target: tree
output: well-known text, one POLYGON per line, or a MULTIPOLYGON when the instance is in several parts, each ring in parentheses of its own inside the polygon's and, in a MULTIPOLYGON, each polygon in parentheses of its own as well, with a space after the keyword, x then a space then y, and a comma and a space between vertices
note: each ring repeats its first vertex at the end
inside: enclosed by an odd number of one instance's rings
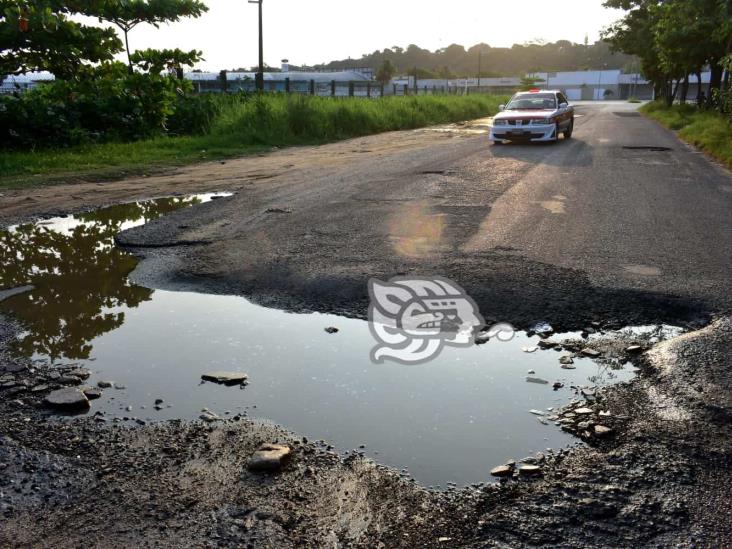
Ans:
POLYGON ((377 81, 384 85, 388 84, 394 76, 396 69, 392 63, 389 59, 385 59, 380 67, 377 71, 375 77, 377 81))
POLYGON ((51 71, 57 78, 70 79, 79 75, 85 67, 112 60, 115 54, 122 51, 122 44, 112 28, 91 27, 70 18, 79 15, 94 15, 97 2, 93 0, 78 0, 72 3, 53 0, 0 0, 0 75, 11 74, 15 75, 31 71, 51 71))
POLYGON ((195 50, 185 52, 177 48, 175 49, 165 49, 161 50, 149 49, 135 51, 130 57, 130 62, 143 71, 152 74, 159 74, 166 70, 171 74, 175 74, 178 78, 182 78, 182 67, 187 66, 191 67, 196 63, 202 60, 202 52, 195 50))
POLYGON ((535 88, 537 84, 546 82, 542 78, 526 75, 521 78, 520 84, 521 90, 527 90, 535 88))
POLYGON ((669 105, 673 102, 681 85, 681 99, 685 100, 690 74, 696 74, 700 85, 702 68, 707 64, 711 71, 710 87, 714 96, 721 88, 724 69, 722 59, 732 51, 732 0, 605 0, 605 7, 624 9, 628 12, 622 19, 604 31, 603 38, 609 41, 614 49, 639 56, 642 63, 641 69, 645 76, 654 83, 656 90, 664 96, 669 105))
POLYGON ((122 31, 124 38, 124 44, 128 59, 129 72, 133 73, 133 62, 131 56, 129 44, 129 32, 138 25, 144 23, 153 25, 157 28, 163 23, 176 22, 185 17, 198 17, 208 10, 207 6, 198 0, 109 0, 101 4, 98 16, 98 20, 111 22, 122 31))

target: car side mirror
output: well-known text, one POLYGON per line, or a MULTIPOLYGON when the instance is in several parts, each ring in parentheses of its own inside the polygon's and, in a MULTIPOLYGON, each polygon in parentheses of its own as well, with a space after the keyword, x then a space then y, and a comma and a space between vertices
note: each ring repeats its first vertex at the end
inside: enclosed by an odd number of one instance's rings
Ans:
POLYGON ((563 102, 559 104, 559 108, 562 109, 568 108, 568 103, 564 102, 563 102))
POLYGON ((505 110, 505 106, 506 105, 503 104, 499 105, 498 109, 499 111, 503 111, 505 110))

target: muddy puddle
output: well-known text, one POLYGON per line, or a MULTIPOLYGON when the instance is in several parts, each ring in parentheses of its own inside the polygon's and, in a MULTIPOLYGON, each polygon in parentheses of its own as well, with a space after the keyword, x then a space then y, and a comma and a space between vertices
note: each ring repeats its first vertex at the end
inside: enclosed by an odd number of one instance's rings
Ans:
POLYGON ((176 210, 213 199, 213 194, 118 205, 93 212, 16 226, 0 234, 0 290, 30 285, 35 288, 0 301, 0 312, 12 313, 26 328, 17 341, 17 353, 56 364, 78 364, 93 371, 89 384, 112 380, 117 386, 105 389, 101 399, 93 401, 91 413, 103 412, 109 420, 150 422, 176 418, 197 419, 204 408, 224 418, 240 414, 277 423, 309 439, 323 439, 340 451, 359 449, 379 462, 404 470, 425 486, 463 485, 490 480, 488 473, 493 466, 540 451, 576 444, 578 440, 559 429, 549 418, 552 410, 570 401, 576 393, 571 386, 601 386, 632 379, 635 369, 610 360, 574 359, 574 370, 561 369, 557 350, 534 349, 540 337, 519 333, 509 342, 492 341, 467 348, 446 348, 438 358, 417 366, 371 363, 369 356, 374 343, 366 321, 321 314, 297 314, 258 306, 240 297, 151 290, 128 282, 137 260, 113 245, 115 233, 176 210), (203 373, 219 370, 247 372, 248 386, 224 386, 200 380, 203 373), (527 375, 549 383, 527 382, 527 375), (565 386, 555 391, 553 384, 559 381, 565 386))

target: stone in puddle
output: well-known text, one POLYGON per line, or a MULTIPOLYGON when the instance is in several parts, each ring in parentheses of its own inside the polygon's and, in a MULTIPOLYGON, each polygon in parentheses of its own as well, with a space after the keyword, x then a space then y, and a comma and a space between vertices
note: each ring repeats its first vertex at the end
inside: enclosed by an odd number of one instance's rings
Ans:
POLYGON ((590 348, 585 348, 581 350, 581 353, 586 356, 592 358, 596 358, 602 355, 601 354, 600 352, 590 348))
POLYGON ((560 364, 565 365, 570 365, 574 363, 572 356, 568 355, 564 355, 559 358, 559 360, 560 364))
POLYGON ((547 384, 550 383, 546 380, 536 377, 526 376, 526 381, 530 383, 543 384, 547 384))
POLYGON ((47 406, 60 410, 69 411, 84 411, 90 409, 90 404, 88 398, 81 390, 74 388, 65 388, 54 391, 47 395, 44 401, 47 406))
POLYGON ((502 465, 504 466, 499 466, 492 469, 490 473, 492 476, 499 477, 505 477, 512 476, 513 472, 513 467, 506 465, 502 465))
POLYGON ((289 446, 274 444, 263 444, 252 456, 249 461, 247 466, 250 471, 265 472, 274 472, 280 470, 283 465, 291 458, 292 451, 289 446))
POLYGON ((106 388, 110 388, 114 386, 114 382, 112 381, 102 380, 97 383, 98 387, 103 389, 106 388))
POLYGON ((220 420, 219 416, 209 411, 205 411, 198 417, 202 420, 208 423, 211 423, 220 420))
POLYGON ((334 334, 339 332, 339 329, 335 327, 327 327, 324 329, 326 333, 330 334, 334 334))
POLYGON ((594 432, 595 436, 599 437, 603 437, 608 436, 613 432, 611 428, 601 425, 595 425, 594 428, 594 432))
POLYGON ((248 379, 248 375, 240 372, 216 371, 212 372, 204 373, 201 377, 204 381, 208 381, 228 385, 234 385, 243 383, 248 379))
POLYGON ((90 400, 97 399, 101 397, 102 396, 102 392, 100 389, 91 387, 83 387, 82 391, 86 397, 90 400))

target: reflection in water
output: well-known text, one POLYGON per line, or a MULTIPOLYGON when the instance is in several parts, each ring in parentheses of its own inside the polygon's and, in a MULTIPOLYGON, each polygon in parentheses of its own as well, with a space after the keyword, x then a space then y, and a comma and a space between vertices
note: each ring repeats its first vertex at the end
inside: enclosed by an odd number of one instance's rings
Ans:
POLYGON ((152 290, 131 284, 126 278, 138 261, 114 246, 114 236, 121 231, 144 223, 178 209, 207 201, 210 195, 185 198, 167 198, 135 203, 122 204, 88 213, 13 227, 0 233, 0 290, 33 284, 35 290, 14 296, 0 303, 0 311, 9 312, 24 324, 25 330, 17 342, 17 351, 25 356, 44 355, 52 359, 87 359, 92 351, 90 340, 123 325, 126 313, 112 310, 121 307, 133 308, 152 297, 152 290))

